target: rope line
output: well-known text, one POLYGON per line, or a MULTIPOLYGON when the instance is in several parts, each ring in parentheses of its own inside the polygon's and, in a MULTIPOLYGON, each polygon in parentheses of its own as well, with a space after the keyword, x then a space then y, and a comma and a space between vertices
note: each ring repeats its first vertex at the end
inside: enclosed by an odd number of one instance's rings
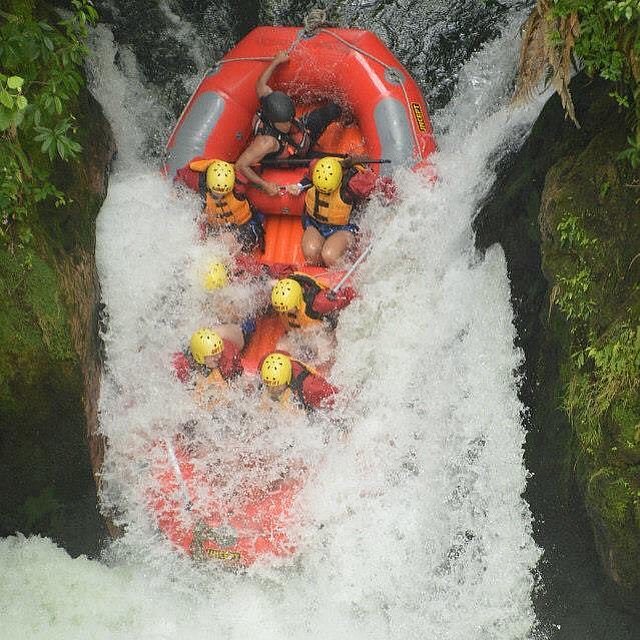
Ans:
MULTIPOLYGON (((393 67, 367 51, 360 48, 346 40, 337 34, 327 29, 320 29, 320 33, 323 33, 332 37, 351 49, 362 55, 371 59, 381 65, 382 67, 391 72, 396 72, 397 68, 393 67)), ((416 126, 412 118, 409 117, 412 132, 416 146, 416 151, 420 154, 420 139, 416 130, 416 126)), ((404 79, 402 79, 400 84, 408 110, 411 111, 411 103, 405 85, 404 79)))
MULTIPOLYGON (((289 55, 301 41, 305 35, 310 36, 317 32, 325 34, 339 41, 346 47, 375 62, 391 73, 397 73, 398 69, 390 65, 371 53, 355 45, 328 29, 319 27, 327 24, 325 9, 312 9, 303 20, 304 27, 298 31, 297 35, 287 50, 289 55)), ((201 84, 210 72, 214 71, 219 65, 235 62, 270 62, 274 56, 254 56, 250 57, 240 57, 223 59, 219 60, 213 68, 208 69, 200 83, 201 84)), ((420 154, 420 138, 413 118, 409 117, 412 133, 416 147, 416 152, 420 154)), ((411 111, 411 104, 405 84, 404 78, 400 79, 400 84, 409 114, 411 111)), ((184 108, 178 122, 181 119, 191 101, 191 99, 184 108)))

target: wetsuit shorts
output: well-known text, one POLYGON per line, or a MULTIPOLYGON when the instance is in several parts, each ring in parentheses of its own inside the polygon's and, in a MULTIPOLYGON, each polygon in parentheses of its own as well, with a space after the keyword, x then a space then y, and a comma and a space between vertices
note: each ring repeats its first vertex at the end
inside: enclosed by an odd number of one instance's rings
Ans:
POLYGON ((265 234, 263 225, 264 215, 258 212, 254 212, 250 220, 242 225, 230 224, 213 227, 209 226, 208 232, 213 235, 226 231, 231 231, 240 244, 242 252, 247 253, 252 252, 255 248, 259 248, 261 252, 264 252, 265 246, 265 234))
POLYGON ((243 252, 248 253, 258 247, 262 253, 265 249, 265 233, 263 225, 264 215, 260 213, 255 212, 250 220, 243 225, 236 226, 234 233, 241 245, 243 252))
POLYGON ((354 224, 340 225, 335 225, 319 222, 306 213, 302 217, 302 225, 305 230, 310 226, 316 229, 321 234, 324 239, 328 238, 335 233, 339 231, 346 231, 356 235, 359 230, 358 226, 354 224))
POLYGON ((241 324, 241 329, 245 344, 245 346, 247 345, 249 340, 256 331, 256 319, 253 317, 246 317, 241 324))

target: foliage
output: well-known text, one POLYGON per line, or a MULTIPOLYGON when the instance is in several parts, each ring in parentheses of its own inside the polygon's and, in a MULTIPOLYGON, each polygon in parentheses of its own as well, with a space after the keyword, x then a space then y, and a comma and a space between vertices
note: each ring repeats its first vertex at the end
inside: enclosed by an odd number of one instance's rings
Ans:
MULTIPOLYGON (((83 62, 88 52, 86 45, 88 25, 95 22, 97 14, 89 0, 71 0, 73 11, 54 26, 39 16, 28 3, 17 3, 13 13, 0 11, 0 132, 0 239, 12 252, 30 246, 33 236, 33 223, 38 203, 51 199, 58 208, 66 203, 65 196, 50 179, 54 160, 70 161, 77 158, 82 148, 74 138, 75 132, 73 110, 75 100, 83 83, 81 72, 83 62)), ((32 259, 28 251, 25 255, 27 263, 32 259)))
POLYGON ((622 107, 630 108, 633 136, 629 138, 629 146, 623 155, 634 168, 640 166, 640 0, 538 0, 536 7, 525 24, 516 100, 527 97, 546 73, 552 79, 551 83, 560 95, 567 114, 575 121, 572 102, 567 87, 572 57, 578 57, 590 75, 598 75, 617 84, 617 89, 611 94, 622 107))
MULTIPOLYGON (((629 277, 630 264, 618 259, 620 252, 620 236, 610 231, 595 212, 583 212, 581 216, 573 212, 566 212, 557 225, 558 241, 565 257, 557 275, 552 299, 567 320, 570 328, 572 354, 568 374, 568 384, 564 401, 565 409, 572 420, 582 452, 594 459, 602 455, 605 438, 603 427, 614 422, 616 413, 634 416, 640 402, 640 284, 629 277)), ((635 448, 639 444, 633 436, 628 443, 628 448, 635 448)), ((640 437, 640 424, 632 426, 640 437)))
POLYGON ((626 104, 633 105, 633 118, 635 134, 629 141, 630 146, 625 155, 634 167, 640 166, 640 2, 635 0, 555 0, 554 14, 562 16, 577 12, 581 27, 581 36, 576 42, 575 53, 583 62, 588 72, 619 84, 619 89, 613 94, 622 106, 626 104))
POLYGON ((559 95, 566 113, 578 127, 579 125, 575 116, 573 103, 568 86, 571 77, 572 55, 576 40, 580 33, 580 27, 576 13, 556 17, 552 11, 552 0, 538 0, 537 5, 523 26, 523 39, 521 50, 517 83, 512 102, 517 104, 529 100, 543 79, 554 88, 559 95))

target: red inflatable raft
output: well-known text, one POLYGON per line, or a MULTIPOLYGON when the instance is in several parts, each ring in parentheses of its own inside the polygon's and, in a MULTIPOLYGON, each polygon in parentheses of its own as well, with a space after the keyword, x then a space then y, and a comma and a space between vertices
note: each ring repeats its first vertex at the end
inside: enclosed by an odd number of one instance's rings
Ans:
MULTIPOLYGON (((329 126, 319 141, 318 149, 327 153, 348 153, 391 160, 390 164, 372 165, 374 171, 389 175, 398 165, 424 169, 435 146, 427 110, 419 88, 401 64, 374 34, 361 30, 322 28, 310 36, 295 28, 259 27, 244 38, 207 73, 188 102, 167 143, 163 170, 172 179, 184 172, 191 160, 217 158, 234 163, 251 139, 252 122, 258 107, 255 82, 276 53, 289 49, 290 61, 278 67, 268 83, 271 88, 287 92, 297 104, 297 115, 330 101, 338 102, 349 117, 329 126)), ((156 444, 154 471, 157 487, 149 498, 161 529, 174 544, 197 558, 207 557, 248 566, 261 556, 285 556, 295 552, 295 544, 287 537, 287 521, 302 479, 283 478, 272 486, 249 488, 243 497, 234 497, 233 504, 216 493, 215 487, 194 470, 187 448, 164 442, 156 444)), ((248 198, 265 215, 266 251, 260 258, 266 264, 286 263, 313 275, 323 274, 328 284, 335 284, 341 274, 306 266, 301 251, 303 196, 282 195, 271 197, 256 189, 249 189, 248 198)), ((274 349, 284 330, 277 317, 260 317, 257 329, 243 355, 244 369, 254 372, 261 357, 274 349)), ((298 183, 306 168, 264 168, 262 177, 278 184, 298 183)))

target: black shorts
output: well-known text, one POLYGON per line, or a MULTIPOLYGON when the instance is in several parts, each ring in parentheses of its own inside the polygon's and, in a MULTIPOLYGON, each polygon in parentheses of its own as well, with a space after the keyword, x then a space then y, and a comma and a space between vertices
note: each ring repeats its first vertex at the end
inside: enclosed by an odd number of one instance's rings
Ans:
POLYGON ((263 224, 264 216, 260 213, 254 213, 249 221, 242 225, 230 224, 215 226, 207 225, 208 234, 214 236, 226 231, 230 231, 241 245, 241 251, 245 253, 251 253, 255 248, 259 248, 261 252, 264 252, 265 246, 265 234, 263 224))
POLYGON ((325 130, 330 123, 337 120, 340 116, 342 112, 341 107, 337 104, 332 102, 324 106, 309 112, 301 118, 301 121, 309 132, 310 138, 310 148, 314 146, 325 130))
POLYGON ((241 250, 246 253, 249 253, 258 247, 264 253, 265 245, 265 234, 263 225, 264 215, 254 213, 251 219, 246 223, 242 225, 235 225, 234 234, 236 238, 241 245, 241 250))

